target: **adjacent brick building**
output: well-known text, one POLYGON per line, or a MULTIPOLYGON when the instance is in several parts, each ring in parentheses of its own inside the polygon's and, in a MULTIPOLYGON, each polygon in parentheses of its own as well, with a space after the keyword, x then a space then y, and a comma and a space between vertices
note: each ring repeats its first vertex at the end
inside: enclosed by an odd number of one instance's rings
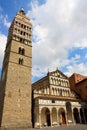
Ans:
POLYGON ((69 79, 71 89, 77 93, 82 100, 86 100, 87 102, 87 76, 79 75, 81 74, 74 73, 69 79))

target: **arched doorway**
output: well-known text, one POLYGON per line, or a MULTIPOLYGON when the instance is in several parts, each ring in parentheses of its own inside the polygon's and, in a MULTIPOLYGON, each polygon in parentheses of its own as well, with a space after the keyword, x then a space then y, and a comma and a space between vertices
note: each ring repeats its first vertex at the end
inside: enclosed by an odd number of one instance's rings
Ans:
POLYGON ((80 123, 79 113, 77 108, 74 108, 73 110, 74 118, 76 123, 80 123))
POLYGON ((59 119, 60 119, 59 123, 64 125, 65 123, 66 125, 66 121, 65 112, 64 108, 60 108, 58 112, 59 119))
POLYGON ((67 119, 68 123, 72 123, 73 122, 72 115, 71 103, 70 102, 66 102, 66 106, 67 114, 67 119))
POLYGON ((49 109, 46 109, 46 116, 47 126, 51 126, 50 116, 50 112, 49 109))
POLYGON ((87 108, 84 108, 85 119, 85 123, 87 123, 87 108))
POLYGON ((53 125, 57 125, 57 112, 56 108, 53 108, 52 111, 52 123, 53 125))
POLYGON ((42 126, 51 126, 50 113, 49 109, 45 107, 43 109, 42 107, 41 114, 41 122, 42 126))
POLYGON ((84 113, 82 109, 83 108, 80 108, 80 111, 81 123, 83 123, 84 125, 85 121, 84 117, 84 113))

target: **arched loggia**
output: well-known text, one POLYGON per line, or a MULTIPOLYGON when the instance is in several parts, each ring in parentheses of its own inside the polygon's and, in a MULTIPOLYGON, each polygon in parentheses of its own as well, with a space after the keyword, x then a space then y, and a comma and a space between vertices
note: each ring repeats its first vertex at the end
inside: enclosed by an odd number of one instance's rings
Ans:
POLYGON ((46 126, 51 126, 50 114, 50 110, 48 108, 44 107, 43 109, 42 107, 41 114, 41 120, 42 122, 41 123, 43 126, 48 125, 46 126))
POLYGON ((79 113, 77 108, 74 108, 73 110, 74 118, 76 123, 80 123, 79 113))
POLYGON ((66 125, 66 119, 65 112, 64 108, 60 108, 58 112, 58 117, 59 115, 60 119, 59 123, 64 125, 65 123, 66 125))

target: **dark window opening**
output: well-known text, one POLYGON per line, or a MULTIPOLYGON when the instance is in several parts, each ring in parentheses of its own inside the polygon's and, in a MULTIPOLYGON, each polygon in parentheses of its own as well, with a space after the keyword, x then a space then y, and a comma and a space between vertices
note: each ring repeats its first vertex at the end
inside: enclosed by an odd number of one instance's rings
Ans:
POLYGON ((24 29, 26 29, 26 25, 24 25, 24 29))
POLYGON ((20 47, 19 48, 19 54, 24 55, 25 55, 25 49, 20 47))
POLYGON ((21 37, 20 40, 21 43, 23 41, 21 37))
POLYGON ((19 58, 19 64, 22 65, 23 65, 23 58, 19 58))
POLYGON ((21 54, 21 47, 19 47, 19 54, 21 54))
POLYGON ((52 103, 55 103, 55 100, 52 100, 52 103))
POLYGON ((22 29, 23 28, 23 24, 21 24, 22 29))
POLYGON ((31 30, 31 26, 29 29, 31 30))
POLYGON ((20 37, 20 42, 23 43, 25 42, 25 39, 21 38, 20 37))
POLYGON ((22 30, 21 33, 20 31, 21 35, 23 34, 22 30))
POLYGON ((16 20, 16 25, 18 23, 16 20))
POLYGON ((22 51, 22 55, 26 54, 25 53, 25 49, 23 47, 22 51))
POLYGON ((25 37, 25 33, 24 31, 24 35, 25 37))

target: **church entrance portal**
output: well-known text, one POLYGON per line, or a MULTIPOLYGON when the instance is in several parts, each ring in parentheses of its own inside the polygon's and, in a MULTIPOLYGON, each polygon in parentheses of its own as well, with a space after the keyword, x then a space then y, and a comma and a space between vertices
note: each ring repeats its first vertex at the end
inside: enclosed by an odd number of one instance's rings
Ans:
POLYGON ((60 108, 59 111, 60 123, 60 124, 64 124, 62 125, 66 124, 66 123, 65 110, 62 108, 60 108))
POLYGON ((51 126, 50 116, 50 112, 48 108, 46 111, 46 116, 47 126, 51 126))
POLYGON ((44 107, 43 109, 42 107, 41 114, 41 122, 42 126, 51 126, 50 111, 48 108, 44 107))
POLYGON ((62 118, 62 124, 66 124, 65 112, 61 112, 62 118))

